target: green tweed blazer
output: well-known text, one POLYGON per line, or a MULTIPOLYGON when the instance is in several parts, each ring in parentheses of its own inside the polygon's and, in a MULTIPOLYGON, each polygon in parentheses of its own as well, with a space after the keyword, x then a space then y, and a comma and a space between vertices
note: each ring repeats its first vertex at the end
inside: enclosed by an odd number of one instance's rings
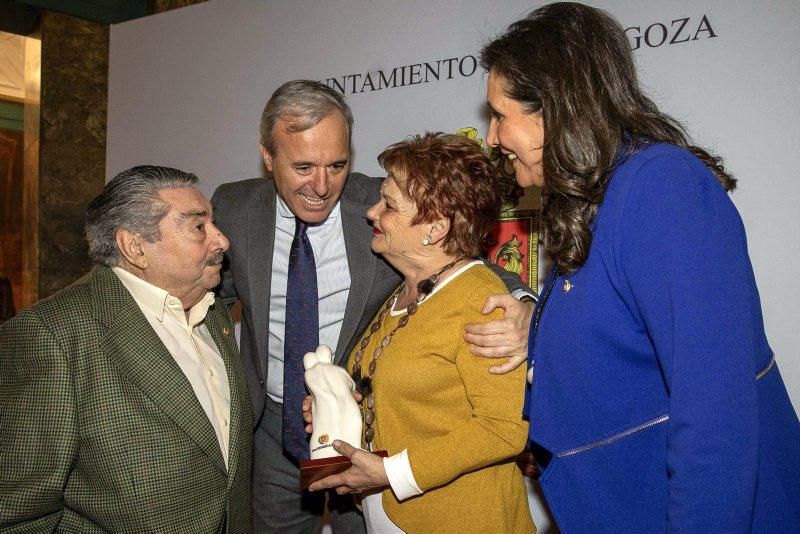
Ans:
POLYGON ((27 309, 0 328, 0 532, 178 532, 205 533, 250 531, 250 482, 253 415, 228 310, 218 299, 204 319, 226 365, 230 386, 230 440, 229 463, 227 470, 214 430, 184 375, 117 276, 108 267, 98 266, 73 285, 27 309))

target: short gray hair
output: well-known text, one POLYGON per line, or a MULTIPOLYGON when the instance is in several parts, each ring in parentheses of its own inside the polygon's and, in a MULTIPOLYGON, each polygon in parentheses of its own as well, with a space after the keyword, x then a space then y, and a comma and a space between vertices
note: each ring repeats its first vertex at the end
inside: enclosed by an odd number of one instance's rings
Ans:
POLYGON ((295 80, 286 83, 281 86, 272 94, 263 111, 260 124, 260 142, 269 153, 273 154, 275 150, 274 139, 274 127, 279 120, 284 119, 290 123, 288 130, 294 132, 307 130, 313 127, 326 117, 332 112, 337 111, 341 113, 348 125, 348 138, 351 134, 354 122, 352 113, 344 98, 341 94, 322 83, 310 80, 295 80))
POLYGON ((110 267, 119 265, 123 257, 116 243, 116 232, 123 229, 141 234, 145 240, 152 243, 161 239, 159 223, 169 211, 170 205, 161 199, 158 191, 167 189, 194 187, 198 182, 197 176, 177 169, 166 167, 145 165, 131 168, 118 174, 106 184, 103 190, 89 205, 86 212, 85 227, 90 256, 93 261, 110 267))

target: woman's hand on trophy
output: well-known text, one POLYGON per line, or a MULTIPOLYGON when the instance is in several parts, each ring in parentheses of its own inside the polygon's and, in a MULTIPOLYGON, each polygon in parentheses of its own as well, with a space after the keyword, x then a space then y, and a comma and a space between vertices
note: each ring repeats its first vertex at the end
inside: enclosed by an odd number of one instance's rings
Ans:
POLYGON ((334 488, 338 494, 358 493, 375 488, 381 488, 389 486, 389 481, 384 466, 382 457, 355 447, 341 440, 334 440, 333 446, 336 451, 349 459, 352 464, 348 469, 338 474, 332 475, 315 482, 309 486, 309 491, 317 491, 330 488, 334 488))

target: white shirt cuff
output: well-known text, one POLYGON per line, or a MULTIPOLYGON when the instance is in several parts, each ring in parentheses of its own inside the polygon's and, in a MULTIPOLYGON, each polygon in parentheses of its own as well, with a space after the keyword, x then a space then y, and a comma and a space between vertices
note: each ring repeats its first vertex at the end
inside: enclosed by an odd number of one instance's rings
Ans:
POLYGON ((511 296, 517 300, 519 300, 525 297, 529 297, 536 301, 538 297, 533 293, 527 290, 522 288, 518 288, 511 292, 511 296))
POLYGON ((415 481, 406 449, 401 452, 383 459, 385 469, 391 488, 397 499, 401 501, 406 499, 423 493, 415 481))

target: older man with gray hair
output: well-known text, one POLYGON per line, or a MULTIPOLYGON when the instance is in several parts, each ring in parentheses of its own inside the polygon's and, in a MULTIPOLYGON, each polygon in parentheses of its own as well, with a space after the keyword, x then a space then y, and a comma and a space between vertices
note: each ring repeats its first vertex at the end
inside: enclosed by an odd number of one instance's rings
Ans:
MULTIPOLYGON (((381 181, 350 171, 353 116, 343 96, 320 82, 299 79, 285 83, 274 92, 262 112, 259 147, 271 179, 259 178, 221 185, 211 199, 219 225, 231 240, 218 293, 227 303, 242 302, 241 354, 252 397, 256 424, 254 443, 253 494, 254 531, 260 532, 319 532, 326 496, 300 492, 298 462, 309 457, 301 410, 306 391, 303 382, 302 356, 324 343, 334 350, 334 362, 344 366, 352 348, 376 311, 401 281, 395 270, 370 250, 373 230, 366 218, 366 210, 379 199, 381 181)), ((499 305, 507 310, 506 319, 479 326, 467 342, 485 345, 483 354, 526 357, 527 330, 532 308, 506 295, 485 308, 486 314, 499 305)), ((365 531, 363 517, 354 509, 352 498, 331 493, 326 497, 333 529, 336 534, 365 531)), ((521 297, 530 296, 530 291, 517 276, 498 269, 506 284, 521 297)))
POLYGON ((227 308, 209 291, 219 283, 222 258, 229 242, 212 221, 211 206, 196 187, 197 176, 167 167, 138 166, 116 175, 87 209, 86 232, 95 269, 69 287, 27 309, 0 327, 0 530, 14 532, 249 532, 252 410, 227 308))

